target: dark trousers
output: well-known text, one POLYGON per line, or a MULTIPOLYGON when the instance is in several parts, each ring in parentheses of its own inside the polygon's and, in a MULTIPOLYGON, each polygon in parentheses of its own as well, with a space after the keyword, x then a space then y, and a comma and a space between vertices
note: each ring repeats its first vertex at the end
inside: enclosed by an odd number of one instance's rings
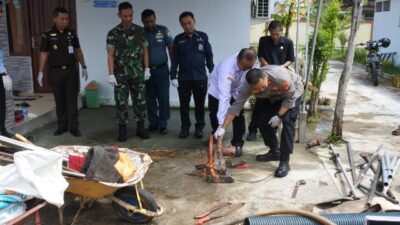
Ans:
POLYGON ((1 75, 0 77, 0 130, 1 132, 5 132, 6 130, 5 126, 6 112, 6 95, 3 81, 1 75))
POLYGON ((273 116, 277 115, 278 112, 281 106, 282 101, 279 101, 272 103, 267 99, 259 99, 259 106, 261 110, 258 111, 256 121, 258 125, 265 144, 271 149, 269 150, 278 151, 278 150, 282 153, 289 154, 293 153, 293 149, 295 132, 295 125, 298 115, 299 107, 301 98, 298 98, 296 102, 296 107, 292 108, 283 116, 282 121, 282 129, 280 147, 279 147, 276 133, 278 129, 271 127, 268 123, 273 116))
POLYGON ((169 90, 170 83, 169 78, 169 70, 167 65, 151 70, 151 75, 150 79, 146 81, 146 102, 149 125, 154 127, 158 126, 161 128, 167 128, 167 122, 170 117, 169 90))
POLYGON ((181 127, 182 130, 189 130, 191 125, 190 116, 189 118, 190 104, 191 97, 193 93, 193 95, 195 106, 195 118, 196 120, 195 129, 200 130, 204 129, 205 123, 204 119, 205 115, 205 100, 207 92, 207 84, 208 86, 207 80, 192 80, 190 81, 179 81, 178 93, 179 95, 180 105, 181 127))
POLYGON ((78 104, 77 104, 79 88, 79 74, 78 69, 75 65, 66 69, 56 68, 50 68, 49 72, 51 85, 53 90, 54 100, 55 98, 57 120, 59 128, 72 130, 77 129, 79 125, 78 118, 78 104))
MULTIPOLYGON (((232 147, 233 146, 238 146, 243 147, 244 143, 243 137, 246 129, 245 124, 244 110, 241 110, 240 114, 233 120, 233 136, 231 140, 232 147)), ((219 125, 218 119, 217 116, 219 104, 219 100, 214 97, 210 95, 208 95, 208 99, 209 115, 212 128, 212 135, 216 131, 219 125)), ((232 98, 230 103, 232 104, 235 100, 232 98)))
POLYGON ((257 133, 258 125, 256 121, 257 115, 257 114, 261 109, 260 108, 260 104, 259 99, 256 99, 256 101, 252 111, 251 121, 250 122, 248 128, 249 133, 257 133))

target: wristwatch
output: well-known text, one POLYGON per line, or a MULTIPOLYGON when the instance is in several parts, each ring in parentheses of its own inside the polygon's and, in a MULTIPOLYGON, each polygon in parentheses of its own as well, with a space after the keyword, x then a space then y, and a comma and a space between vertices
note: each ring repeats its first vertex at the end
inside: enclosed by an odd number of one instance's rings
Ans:
POLYGON ((82 65, 82 69, 87 69, 87 66, 86 65, 82 65))
POLYGON ((285 114, 281 115, 278 113, 277 114, 278 118, 283 119, 284 115, 285 114))

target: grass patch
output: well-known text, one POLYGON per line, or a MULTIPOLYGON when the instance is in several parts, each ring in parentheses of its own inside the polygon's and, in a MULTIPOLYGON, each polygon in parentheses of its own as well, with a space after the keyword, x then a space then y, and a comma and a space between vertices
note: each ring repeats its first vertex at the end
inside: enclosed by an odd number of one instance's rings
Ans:
POLYGON ((393 75, 400 75, 400 67, 397 67, 393 65, 394 64, 388 62, 384 62, 382 66, 383 71, 386 73, 393 75))
POLYGON ((331 144, 336 144, 342 142, 342 140, 341 136, 336 135, 335 133, 331 133, 328 137, 327 136, 326 143, 331 144))
POLYGON ((315 124, 317 122, 317 118, 314 116, 309 116, 307 119, 308 124, 315 124))
MULTIPOLYGON (((394 75, 399 74, 400 74, 400 67, 398 67, 394 66, 392 62, 386 61, 384 61, 382 66, 383 72, 394 75)), ((364 65, 366 64, 366 58, 367 50, 360 48, 355 49, 354 62, 364 65)), ((337 48, 332 51, 331 59, 336 60, 344 61, 346 56, 346 52, 342 52, 342 50, 337 48)))

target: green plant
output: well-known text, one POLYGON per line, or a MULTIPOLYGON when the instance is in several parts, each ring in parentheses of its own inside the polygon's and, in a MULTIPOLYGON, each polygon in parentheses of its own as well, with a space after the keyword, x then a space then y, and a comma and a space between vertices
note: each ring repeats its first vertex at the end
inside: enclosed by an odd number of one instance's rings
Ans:
POLYGON ((339 33, 337 37, 339 41, 341 46, 341 51, 343 55, 344 53, 344 49, 346 44, 348 40, 348 37, 344 31, 343 31, 339 33))
MULTIPOLYGON (((337 0, 333 0, 326 5, 322 14, 321 22, 316 41, 316 47, 314 52, 313 67, 310 75, 311 81, 314 87, 320 89, 322 83, 326 78, 329 68, 329 60, 332 54, 334 47, 334 39, 336 36, 339 25, 339 20, 340 2, 337 0)), ((319 97, 319 91, 311 96, 311 102, 308 115, 311 116, 317 117, 317 105, 319 97)), ((308 43, 312 44, 312 40, 308 43)))
POLYGON ((331 144, 336 144, 342 142, 342 137, 337 135, 336 134, 332 132, 327 138, 326 141, 326 143, 331 144))
MULTIPOLYGON (((297 17, 297 0, 285 0, 283 1, 279 1, 275 2, 274 7, 275 9, 273 14, 272 15, 272 19, 275 20, 281 21, 283 25, 285 32, 285 37, 289 37, 289 29, 292 24, 293 20, 297 17)), ((301 0, 300 5, 300 17, 304 17, 306 13, 306 10, 307 0, 301 0)), ((265 32, 266 36, 268 31, 266 28, 265 32)))
POLYGON ((400 74, 400 67, 396 67, 393 63, 393 62, 388 61, 384 61, 382 65, 382 68, 385 73, 391 74, 393 75, 400 74))
POLYGON ((307 118, 307 122, 310 124, 314 124, 318 121, 317 120, 315 116, 310 116, 307 118))

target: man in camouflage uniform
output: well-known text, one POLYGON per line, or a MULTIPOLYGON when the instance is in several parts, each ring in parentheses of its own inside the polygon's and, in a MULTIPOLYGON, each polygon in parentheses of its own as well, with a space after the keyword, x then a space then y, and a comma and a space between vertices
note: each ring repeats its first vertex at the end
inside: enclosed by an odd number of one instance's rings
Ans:
POLYGON ((114 86, 114 92, 117 109, 117 121, 119 125, 119 131, 118 140, 122 142, 127 141, 127 129, 126 125, 128 121, 128 105, 129 93, 131 94, 133 109, 137 123, 137 130, 136 135, 144 139, 149 139, 148 131, 144 129, 144 121, 146 117, 145 110, 146 110, 145 99, 145 80, 150 79, 150 70, 148 64, 148 42, 146 41, 143 28, 137 25, 132 23, 133 15, 133 9, 131 4, 127 2, 119 3, 119 11, 118 15, 121 19, 121 23, 107 33, 108 66, 109 70, 108 82, 114 86))

